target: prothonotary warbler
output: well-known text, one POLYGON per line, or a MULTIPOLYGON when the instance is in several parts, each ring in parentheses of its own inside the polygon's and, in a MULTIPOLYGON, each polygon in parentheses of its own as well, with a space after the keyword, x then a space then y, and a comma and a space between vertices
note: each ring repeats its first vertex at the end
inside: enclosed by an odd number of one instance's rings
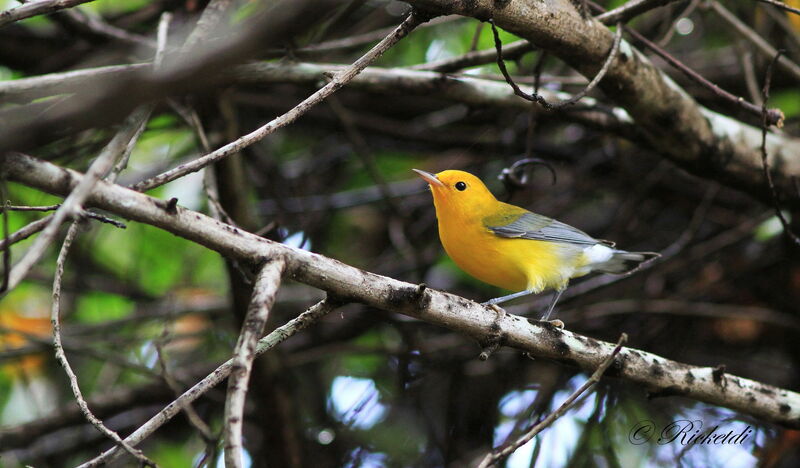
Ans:
POLYGON ((497 200, 479 178, 465 171, 449 170, 434 174, 415 169, 416 173, 428 183, 432 191, 441 242, 448 254, 460 268, 481 281, 516 293, 492 299, 484 304, 495 305, 526 295, 539 293, 547 289, 555 289, 555 294, 542 320, 547 320, 560 296, 566 288, 570 279, 594 272, 624 274, 632 272, 648 261, 661 255, 649 252, 630 252, 614 248, 614 243, 593 238, 580 230, 558 221, 497 200))

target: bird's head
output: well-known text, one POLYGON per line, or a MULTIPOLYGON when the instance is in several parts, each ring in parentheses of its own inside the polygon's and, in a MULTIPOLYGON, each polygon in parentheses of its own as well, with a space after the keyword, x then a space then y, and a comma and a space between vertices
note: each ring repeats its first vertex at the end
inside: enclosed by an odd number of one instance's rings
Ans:
POLYGON ((497 202, 494 196, 479 178, 467 172, 456 170, 447 170, 436 174, 432 174, 421 170, 413 169, 421 178, 428 182, 432 192, 437 213, 440 213, 443 209, 461 211, 465 213, 471 212, 476 214, 492 208, 497 202))

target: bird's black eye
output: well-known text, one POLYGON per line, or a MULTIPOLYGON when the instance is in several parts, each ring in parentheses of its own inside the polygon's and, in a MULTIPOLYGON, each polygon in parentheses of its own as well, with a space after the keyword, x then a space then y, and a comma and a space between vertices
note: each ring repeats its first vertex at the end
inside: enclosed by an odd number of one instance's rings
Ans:
POLYGON ((464 191, 467 187, 466 183, 461 181, 455 184, 455 188, 460 191, 464 191))

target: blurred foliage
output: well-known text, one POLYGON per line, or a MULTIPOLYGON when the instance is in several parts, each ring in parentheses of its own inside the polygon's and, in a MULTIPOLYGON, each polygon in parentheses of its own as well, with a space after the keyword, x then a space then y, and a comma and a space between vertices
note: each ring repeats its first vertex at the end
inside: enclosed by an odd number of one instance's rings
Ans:
MULTIPOLYGON (((483 178, 499 197, 569 223, 630 250, 664 250, 688 235, 677 256, 646 272, 561 302, 558 312, 572 331, 611 341, 626 331, 633 346, 693 365, 727 365, 728 372, 798 390, 800 274, 797 248, 786 244, 770 208, 728 188, 688 174, 662 161, 654 151, 573 121, 570 115, 470 107, 431 95, 411 96, 344 88, 335 96, 355 119, 355 131, 366 144, 366 156, 327 103, 320 104, 301 120, 232 158, 244 171, 215 168, 223 206, 237 223, 252 218, 264 237, 297 245, 374 272, 481 300, 502 293, 461 273, 439 246, 433 209, 422 182, 412 182, 411 168, 470 170, 483 178), (509 194, 496 176, 528 152, 550 161, 559 176, 553 185, 546 170, 532 172, 530 184, 509 194), (692 304, 756 305, 775 312, 779 319, 694 315, 692 304), (603 312, 594 306, 621 299, 635 300, 644 311, 651 300, 670 299, 687 307, 664 313, 603 312), (393 199, 384 201, 363 157, 373 160, 393 199), (245 198, 244 214, 231 200, 245 198)), ((575 369, 502 350, 485 363, 477 360, 479 348, 471 339, 419 322, 358 305, 347 305, 259 360, 251 383, 245 432, 249 464, 256 466, 467 466, 491 448, 516 436, 556 407, 588 377, 575 369)), ((193 384, 230 355, 241 321, 251 272, 192 242, 127 219, 125 230, 87 219, 67 261, 61 310, 67 351, 87 398, 98 399, 134 390, 122 406, 102 410, 102 419, 123 435, 131 432, 175 396, 163 383, 156 346, 183 389, 193 384), (158 382, 163 392, 136 390, 158 382)), ((610 379, 572 411, 510 458, 506 466, 675 466, 796 466, 800 461, 796 434, 722 409, 679 398, 648 398, 643 389, 610 379), (757 434, 742 446, 684 446, 631 443, 627 435, 638 422, 651 419, 660 428, 677 419, 696 419, 738 430, 750 424, 757 434)), ((0 303, 0 442, 12 428, 31 432, 30 441, 0 447, 2 466, 72 466, 90 458, 111 444, 77 417, 52 430, 25 426, 72 404, 72 395, 48 345, 51 285, 57 251, 54 245, 28 279, 0 303)), ((35 17, 0 30, 0 80, 10 80, 106 64, 133 63, 151 52, 80 31, 61 14, 35 17), (28 50, 1 45, 17 38, 38 42, 28 50)), ((688 34, 675 33, 665 47, 714 82, 737 95, 748 96, 737 49, 750 47, 709 13, 684 0, 642 15, 631 24, 649 38, 664 39, 684 11, 694 27, 688 34)), ((289 82, 275 85, 225 87, 207 95, 174 97, 195 111, 215 148, 285 112, 315 89, 289 82)), ((329 21, 295 40, 264 47, 264 60, 352 63, 372 42, 306 58, 302 45, 350 37, 398 24, 403 4, 387 1, 344 1, 329 21), (275 48, 286 54, 278 59, 266 52, 275 48)), ((160 104, 138 142, 119 183, 132 184, 203 153, 194 130, 168 103, 160 104)), ((419 29, 386 53, 375 66, 403 67, 494 47, 490 27, 462 18, 419 29)), ((177 32, 192 24, 207 2, 199 0, 97 0, 78 8, 118 27, 153 37, 160 12, 172 11, 177 32)), ((220 441, 205 442, 181 415, 142 444, 145 453, 164 467, 222 466, 220 441)), ((83 171, 112 133, 99 129, 74 134, 31 153, 83 171)), ((739 1, 730 7, 796 62, 800 58, 796 31, 786 31, 755 2, 739 1)), ((785 134, 800 135, 800 92, 795 81, 777 69, 769 102, 786 113, 785 134)), ((320 299, 320 292, 286 279, 268 326, 277 327, 320 299)), ((209 213, 202 175, 195 174, 147 193, 165 200, 175 196, 183 206, 209 213)), ((552 57, 545 61, 543 86, 574 93, 584 86, 567 66, 552 57)), ((192 405, 218 436, 222 432, 223 385, 192 405)), ((11 205, 55 205, 61 199, 10 183, 11 205)), ((706 106, 725 113, 726 105, 675 71, 664 70, 706 106)), ((260 8, 259 1, 235 1, 228 17, 233 25, 245 22, 260 8)), ((521 82, 530 78, 539 54, 533 52, 507 64, 521 82)), ((509 311, 535 317, 549 297, 517 302, 509 311)), ((39 212, 11 212, 8 229, 12 232, 45 215, 39 212)), ((464 73, 498 79, 495 63, 473 67, 464 73)), ((768 60, 754 53, 754 75, 762 77, 768 60)), ((11 249, 15 260, 32 244, 30 238, 11 249)), ((501 30, 505 45, 520 38, 501 30)), ((602 2, 609 9, 625 2, 602 2)), ((604 110, 611 104, 596 94, 604 110)), ((1 103, 4 112, 18 103, 1 103)))

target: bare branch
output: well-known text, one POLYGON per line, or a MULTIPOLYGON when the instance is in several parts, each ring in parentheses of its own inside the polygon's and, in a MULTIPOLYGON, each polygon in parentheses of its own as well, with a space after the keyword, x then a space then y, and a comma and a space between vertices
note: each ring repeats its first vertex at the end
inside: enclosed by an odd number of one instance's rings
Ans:
MULTIPOLYGON (((428 95, 434 89, 438 97, 475 106, 490 106, 523 110, 529 110, 531 106, 526 102, 516 99, 507 86, 494 80, 465 76, 443 75, 439 73, 396 68, 367 67, 347 85, 351 87, 379 93, 395 93, 399 91, 420 95, 428 95)), ((94 82, 97 76, 105 78, 125 79, 145 65, 131 65, 126 67, 107 67, 75 72, 53 74, 4 82, 0 82, 0 97, 7 99, 34 99, 57 93, 73 92, 83 82, 94 82)), ((340 73, 348 67, 342 65, 303 63, 253 63, 235 67, 226 75, 230 83, 243 84, 290 83, 314 85, 332 73, 340 73)), ((636 130, 626 112, 620 108, 605 110, 596 109, 597 103, 593 98, 585 98, 581 109, 574 108, 559 116, 626 137, 636 136, 636 130)), ((571 98, 570 94, 543 89, 540 94, 549 100, 565 100, 571 98)), ((490 61, 496 60, 496 52, 492 48, 490 61)), ((526 86, 519 86, 525 93, 531 89, 526 86)), ((781 142, 782 147, 790 144, 781 142)))
POLYGON ((2 260, 3 267, 2 278, 2 282, 0 285, 0 293, 6 291, 8 287, 9 276, 11 267, 11 256, 9 240, 9 219, 8 215, 9 207, 7 199, 6 186, 6 181, 4 177, 0 179, 0 203, 2 203, 2 219, 3 231, 2 235, 4 248, 3 247, 2 260))
POLYGON ((241 468, 243 464, 243 444, 242 429, 244 418, 244 409, 248 385, 257 343, 262 334, 279 287, 285 264, 282 258, 268 258, 256 277, 252 297, 233 355, 224 412, 225 430, 225 465, 229 468, 241 468))
POLYGON ((338 90, 351 80, 369 64, 380 56, 426 19, 414 11, 390 34, 364 55, 347 68, 333 77, 331 81, 289 111, 250 133, 208 154, 152 178, 136 184, 133 188, 139 191, 145 191, 199 170, 206 166, 237 152, 250 145, 260 140, 282 127, 293 122, 311 108, 338 90))
POLYGON ((52 220, 53 216, 52 214, 30 223, 0 241, 0 250, 6 250, 10 248, 10 246, 25 239, 43 230, 49 223, 52 220))
MULTIPOLYGON (((168 367, 164 353, 162 342, 166 340, 168 333, 166 325, 160 339, 154 340, 159 368, 165 382, 174 393, 175 397, 181 396, 181 388, 177 380, 168 367)), ((180 405, 189 422, 198 432, 207 445, 214 443, 215 439, 210 427, 205 423, 190 403, 183 401, 180 405)))
POLYGON ((292 1, 285 0, 263 7, 245 23, 240 25, 232 33, 212 42, 206 42, 203 47, 190 54, 176 53, 167 66, 155 72, 149 68, 145 68, 131 75, 125 80, 103 80, 81 87, 80 92, 60 101, 58 106, 50 108, 46 114, 23 115, 0 128, 0 149, 5 150, 19 150, 33 146, 38 146, 87 128, 106 127, 124 119, 138 106, 150 102, 154 102, 171 95, 194 92, 215 86, 223 72, 249 58, 260 51, 264 42, 278 41, 288 36, 300 33, 321 18, 332 4, 333 0, 296 0, 292 1))
POLYGON ((152 49, 156 48, 156 43, 147 37, 136 34, 117 27, 108 23, 98 16, 88 14, 76 8, 63 11, 63 20, 75 25, 86 31, 92 35, 111 39, 136 46, 143 46, 152 49))
POLYGON ((789 223, 781 211, 779 196, 774 183, 768 161, 768 154, 766 145, 767 131, 767 104, 769 96, 773 70, 775 63, 779 61, 782 51, 778 51, 767 68, 764 84, 762 90, 762 104, 763 108, 762 127, 762 141, 761 145, 762 165, 765 179, 772 195, 773 202, 776 215, 782 226, 784 234, 797 245, 800 246, 800 238, 793 232, 789 223))
MULTIPOLYGON (((265 257, 283 256, 287 263, 287 273, 291 278, 343 298, 412 317, 484 340, 493 332, 505 337, 505 344, 528 352, 535 356, 568 363, 593 372, 615 345, 539 323, 529 323, 512 315, 500 317, 476 303, 454 295, 427 289, 420 294, 418 286, 364 271, 320 255, 266 240, 193 211, 178 206, 169 214, 165 209, 165 202, 128 189, 100 181, 89 200, 91 204, 130 219, 153 225, 237 259, 253 262, 265 257)), ((613 369, 614 375, 657 392, 666 392, 729 408, 754 417, 792 428, 800 428, 800 394, 733 375, 725 375, 729 384, 723 392, 713 377, 714 368, 693 366, 669 360, 654 354, 638 350, 624 349, 620 354, 621 367, 613 369)), ((74 171, 16 153, 8 153, 0 157, 10 179, 62 196, 78 184, 83 176, 74 171)))
POLYGON ((630 0, 621 6, 615 9, 596 16, 595 19, 604 23, 608 24, 621 22, 625 23, 636 16, 653 9, 663 6, 678 0, 630 0))
MULTIPOLYGON (((182 405, 192 402, 213 388, 230 375, 233 369, 233 358, 221 365, 199 382, 185 392, 177 399, 168 405, 125 439, 129 444, 134 446, 138 444, 180 412, 182 405)), ((327 299, 318 303, 258 341, 255 354, 260 355, 273 348, 295 334, 311 325, 340 305, 337 301, 327 299)), ((102 466, 116 459, 121 453, 116 447, 106 451, 99 456, 81 465, 82 468, 102 466)))
POLYGON ((494 465, 524 445, 543 430, 551 425, 573 407, 579 397, 597 383, 622 349, 623 344, 627 341, 627 335, 623 332, 615 347, 609 356, 605 358, 588 380, 574 392, 561 404, 557 410, 551 413, 545 418, 534 426, 526 433, 511 444, 499 451, 493 451, 486 455, 479 465, 479 468, 487 468, 494 465))
MULTIPOLYGON (((702 108, 695 100, 639 51, 623 40, 618 57, 598 86, 606 96, 625 109, 642 131, 644 138, 655 151, 687 170, 702 177, 724 173, 726 183, 747 191, 762 200, 770 200, 771 196, 761 180, 760 130, 750 126, 735 124, 733 120, 702 108)), ((483 19, 492 18, 496 25, 531 42, 537 47, 558 57, 585 76, 594 76, 606 57, 613 41, 613 35, 606 26, 592 18, 584 18, 568 0, 554 0, 546 2, 511 1, 500 5, 491 0, 476 0, 469 2, 453 2, 445 0, 408 0, 412 5, 446 14, 456 13, 483 19)), ((784 171, 775 177, 775 185, 784 193, 789 193, 793 186, 791 175, 800 173, 800 160, 778 147, 769 154, 772 167, 781 167, 784 171)), ((800 198, 787 199, 787 205, 798 206, 800 198)))
MULTIPOLYGON (((357 48, 367 43, 380 41, 393 31, 395 27, 388 27, 365 33, 308 45, 292 52, 301 57, 316 56, 330 52, 341 51, 345 51, 349 49, 357 48)), ((453 15, 434 18, 424 24, 420 25, 421 28, 426 28, 462 19, 458 15, 453 15)), ((281 56, 285 55, 281 52, 281 56)))
POLYGON ((118 80, 129 79, 136 74, 152 68, 152 63, 144 63, 140 64, 118 65, 55 73, 15 80, 0 81, 0 99, 11 101, 24 101, 56 94, 74 93, 86 88, 97 86, 109 79, 118 80))
POLYGON ((76 220, 71 224, 59 254, 57 261, 53 284, 52 297, 51 320, 53 331, 53 343, 56 358, 67 374, 73 394, 85 418, 98 430, 123 448, 145 466, 158 466, 139 450, 135 449, 121 439, 119 435, 105 426, 91 411, 83 396, 75 374, 66 357, 61 338, 60 307, 61 285, 65 261, 72 243, 80 228, 80 221, 76 220))
MULTIPOLYGON (((741 35, 755 46, 762 54, 771 59, 778 55, 778 51, 756 32, 737 17, 717 1, 711 0, 708 4, 712 10, 716 12, 722 19, 730 25, 741 35)), ((796 80, 800 80, 800 65, 795 63, 785 56, 780 56, 777 62, 783 70, 789 73, 796 80)))
POLYGON ((614 41, 606 59, 599 71, 582 91, 569 99, 554 103, 546 101, 541 95, 537 94, 536 85, 533 94, 528 94, 523 91, 516 85, 505 67, 501 41, 496 27, 493 21, 490 20, 496 48, 497 52, 497 62, 502 74, 506 81, 512 88, 517 95, 530 101, 540 103, 545 109, 552 110, 560 109, 575 104, 593 90, 606 74, 614 60, 617 56, 622 38, 622 23, 618 23, 616 30, 614 41))
POLYGON ((52 13, 66 8, 70 8, 81 4, 90 2, 94 0, 35 0, 15 8, 0 12, 0 28, 11 23, 38 15, 52 13))
POLYGON ((800 9, 795 8, 777 0, 756 0, 758 1, 772 5, 786 11, 791 12, 795 14, 800 15, 800 9))
MULTIPOLYGON (((698 84, 707 89, 733 106, 741 108, 753 114, 761 116, 761 107, 736 96, 721 88, 687 66, 665 50, 660 46, 651 41, 635 30, 625 26, 625 30, 635 39, 640 42, 647 48, 655 53, 669 64, 681 72, 688 78, 698 84)), ((784 114, 778 109, 768 109, 768 125, 775 125, 779 127, 783 126, 784 114)), ((603 8, 589 0, 593 8, 602 12, 603 8)))
POLYGON ((526 100, 540 104, 544 108, 548 110, 553 109, 553 106, 538 93, 538 89, 534 89, 532 93, 526 93, 522 90, 518 86, 511 77, 505 65, 505 60, 502 49, 502 43, 494 22, 491 18, 489 21, 491 25, 496 52, 496 62, 505 80, 513 90, 516 95, 526 100))
MULTIPOLYGON (((487 49, 478 51, 471 51, 463 55, 445 59, 414 65, 408 68, 412 70, 426 70, 435 71, 443 73, 451 72, 474 66, 486 64, 496 61, 497 53, 495 49, 487 49)), ((508 60, 516 60, 527 52, 534 50, 533 44, 525 40, 519 40, 503 46, 503 57, 508 60)))
POLYGON ((9 278, 8 290, 2 293, 5 294, 16 287, 41 257, 54 239, 60 227, 65 220, 80 213, 84 201, 90 194, 94 186, 113 166, 119 155, 123 153, 131 140, 136 133, 138 128, 134 123, 138 123, 139 113, 135 113, 127 120, 123 130, 116 134, 89 168, 86 175, 70 194, 56 211, 50 221, 17 264, 12 268, 9 278))

